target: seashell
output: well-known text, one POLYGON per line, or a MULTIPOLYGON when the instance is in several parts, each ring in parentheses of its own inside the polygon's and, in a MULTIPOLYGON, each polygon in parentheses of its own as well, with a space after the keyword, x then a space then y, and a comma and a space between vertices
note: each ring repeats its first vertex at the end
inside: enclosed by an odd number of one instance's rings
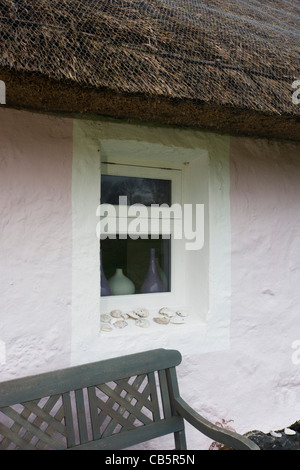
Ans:
POLYGON ((150 326, 150 325, 149 321, 143 318, 141 318, 135 321, 135 325, 142 328, 146 328, 150 326))
POLYGON ((177 316, 174 316, 176 317, 172 317, 170 320, 170 323, 175 324, 185 324, 185 319, 181 317, 177 316))
POLYGON ((129 316, 126 312, 125 314, 122 314, 121 317, 125 320, 126 320, 130 317, 129 316))
POLYGON ((114 318, 121 318, 122 314, 122 311, 118 309, 116 310, 112 310, 110 313, 110 315, 114 318))
POLYGON ((285 428, 284 431, 285 434, 288 435, 296 435, 296 431, 293 430, 289 428, 285 428))
POLYGON ((145 308, 138 308, 140 309, 136 309, 135 308, 134 313, 143 318, 145 318, 149 316, 149 311, 145 308))
POLYGON ((176 311, 176 314, 180 317, 187 317, 188 315, 188 313, 187 312, 183 310, 178 310, 180 311, 176 311))
POLYGON ((114 327, 121 329, 129 325, 128 324, 125 320, 117 320, 117 321, 113 323, 114 327))
POLYGON ((162 308, 159 311, 160 314, 169 318, 173 317, 175 315, 175 311, 172 310, 166 307, 162 308))
POLYGON ((130 311, 128 312, 127 313, 128 317, 133 319, 138 320, 140 318, 139 315, 137 315, 134 311, 130 311))
POLYGON ((282 434, 274 431, 270 431, 270 433, 269 434, 273 437, 279 437, 277 438, 282 437, 282 434))
POLYGON ((169 324, 170 320, 169 318, 165 317, 157 317, 153 318, 154 321, 159 324, 165 324, 163 325, 169 324))
POLYGON ((112 331, 113 329, 111 325, 107 323, 103 323, 101 326, 101 331, 108 332, 112 331))
POLYGON ((104 323, 110 323, 111 319, 111 316, 107 314, 101 314, 100 317, 100 321, 104 323))

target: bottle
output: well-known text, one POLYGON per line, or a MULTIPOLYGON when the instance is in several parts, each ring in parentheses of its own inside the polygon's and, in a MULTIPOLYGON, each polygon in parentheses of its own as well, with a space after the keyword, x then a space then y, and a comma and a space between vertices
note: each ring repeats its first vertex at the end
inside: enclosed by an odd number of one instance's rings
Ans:
POLYGON ((150 252, 150 259, 148 271, 142 285, 141 289, 141 293, 147 293, 164 292, 165 288, 163 283, 159 275, 157 268, 155 254, 155 249, 151 247, 150 252))
POLYGON ((117 268, 115 274, 108 281, 112 294, 113 295, 125 295, 134 294, 135 292, 135 288, 134 284, 129 278, 124 275, 122 268, 117 268))

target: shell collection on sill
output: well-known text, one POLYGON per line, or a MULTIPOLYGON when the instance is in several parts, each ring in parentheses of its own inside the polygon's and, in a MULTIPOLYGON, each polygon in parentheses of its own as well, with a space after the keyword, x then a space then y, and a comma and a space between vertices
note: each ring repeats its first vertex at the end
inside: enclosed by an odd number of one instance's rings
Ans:
MULTIPOLYGON (((143 328, 147 328, 151 326, 150 311, 146 308, 142 307, 129 311, 124 312, 119 309, 112 310, 109 314, 101 314, 100 319, 101 325, 100 330, 104 332, 110 332, 116 329, 125 329, 129 324, 133 324, 138 327, 143 328)), ((171 309, 167 307, 162 307, 152 319, 156 323, 160 325, 167 325, 171 324, 176 325, 185 324, 185 318, 189 315, 184 311, 171 309)))
POLYGON ((135 325, 142 328, 146 328, 150 326, 150 322, 146 319, 142 318, 135 320, 135 325))

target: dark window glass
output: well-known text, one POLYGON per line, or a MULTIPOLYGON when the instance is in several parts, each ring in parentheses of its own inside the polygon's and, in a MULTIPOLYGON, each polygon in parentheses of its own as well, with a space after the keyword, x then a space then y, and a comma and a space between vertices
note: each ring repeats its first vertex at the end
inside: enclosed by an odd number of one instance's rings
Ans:
POLYGON ((171 206, 171 180, 165 180, 146 178, 108 175, 101 175, 101 203, 104 204, 118 205, 120 196, 127 196, 127 205, 142 204, 149 207, 152 204, 166 204, 171 206))
POLYGON ((156 239, 140 239, 133 240, 129 238, 122 239, 117 236, 116 239, 106 239, 101 241, 101 255, 103 271, 105 276, 109 283, 118 270, 119 282, 119 287, 122 288, 122 276, 126 276, 132 283, 134 287, 134 292, 129 288, 126 292, 126 281, 124 281, 125 291, 113 293, 110 295, 118 295, 164 292, 169 292, 171 289, 171 239, 164 239, 160 237, 156 239))

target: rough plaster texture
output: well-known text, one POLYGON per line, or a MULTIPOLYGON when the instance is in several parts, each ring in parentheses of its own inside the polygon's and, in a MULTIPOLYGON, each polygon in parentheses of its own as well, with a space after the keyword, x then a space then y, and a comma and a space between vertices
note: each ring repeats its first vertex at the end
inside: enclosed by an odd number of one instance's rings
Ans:
POLYGON ((300 146, 286 143, 249 140, 250 139, 231 139, 231 209, 232 231, 232 348, 237 352, 235 364, 241 371, 241 378, 245 385, 245 390, 255 390, 255 398, 248 392, 246 396, 253 418, 253 425, 257 422, 262 430, 279 429, 290 424, 299 419, 300 413, 299 395, 300 385, 300 367, 292 362, 293 349, 291 344, 300 337, 299 309, 300 301, 299 283, 300 279, 300 253, 299 249, 300 235, 300 213, 299 209, 300 195, 300 146))
MULTIPOLYGON (((231 307, 230 346, 227 350, 198 355, 185 355, 179 373, 182 395, 202 414, 215 422, 225 420, 239 432, 243 433, 253 429, 259 429, 265 432, 284 428, 299 419, 300 364, 292 360, 294 352, 292 345, 300 336, 299 308, 300 256, 299 248, 300 220, 299 202, 300 198, 300 145, 239 138, 231 138, 231 191, 230 195, 231 213, 231 307)), ((210 441, 198 435, 188 426, 187 431, 190 448, 208 448, 210 441)), ((157 446, 165 445, 158 440, 157 446)))
MULTIPOLYGON (((300 255, 299 248, 300 220, 299 204, 300 198, 299 180, 300 176, 300 145, 232 137, 231 142, 231 263, 231 309, 230 348, 223 352, 185 358, 186 367, 181 370, 184 395, 195 403, 195 407, 213 420, 234 420, 229 424, 241 432, 257 429, 267 432, 288 426, 299 419, 300 366, 292 361, 294 350, 291 344, 300 337, 299 308, 300 255), (193 369, 198 371, 198 393, 188 389, 188 382, 192 375, 193 369)), ((192 442, 196 444, 196 437, 192 433, 192 442)))
MULTIPOLYGON (((299 198, 300 160, 299 145, 240 138, 234 138, 230 139, 198 132, 176 133, 171 129, 124 126, 105 121, 95 124, 74 123, 67 119, 61 119, 2 109, 0 113, 0 177, 1 251, 0 280, 1 290, 0 381, 120 354, 124 345, 127 352, 148 347, 176 347, 183 352, 183 361, 178 370, 181 393, 199 412, 212 421, 234 420, 229 424, 241 433, 255 428, 265 431, 282 428, 299 419, 300 365, 292 363, 292 342, 300 339, 299 310, 300 256, 299 252, 300 224, 299 198), (208 332, 195 334, 191 342, 188 330, 171 338, 166 334, 149 338, 141 345, 138 338, 131 342, 103 341, 99 337, 99 321, 100 305, 96 290, 99 284, 98 262, 96 258, 98 247, 95 235, 98 184, 99 152, 101 139, 136 139, 138 129, 139 140, 183 146, 184 136, 189 136, 185 145, 205 149, 210 153, 210 201, 214 201, 210 218, 210 257, 213 261, 209 279, 212 284, 207 322, 208 332), (88 274, 85 295, 79 283, 85 270, 88 274), (82 178, 91 163, 93 178, 82 178)), ((187 425, 189 449, 207 448, 210 442, 187 425)), ((172 438, 164 438, 139 447, 157 449, 173 448, 172 438)))
POLYGON ((5 343, 5 364, 0 365, 0 381, 17 376, 29 375, 69 364, 70 358, 71 284, 71 252, 72 248, 71 221, 72 121, 23 112, 0 109, 0 212, 1 216, 0 247, 0 283, 1 287, 0 306, 1 317, 0 340, 5 343))

